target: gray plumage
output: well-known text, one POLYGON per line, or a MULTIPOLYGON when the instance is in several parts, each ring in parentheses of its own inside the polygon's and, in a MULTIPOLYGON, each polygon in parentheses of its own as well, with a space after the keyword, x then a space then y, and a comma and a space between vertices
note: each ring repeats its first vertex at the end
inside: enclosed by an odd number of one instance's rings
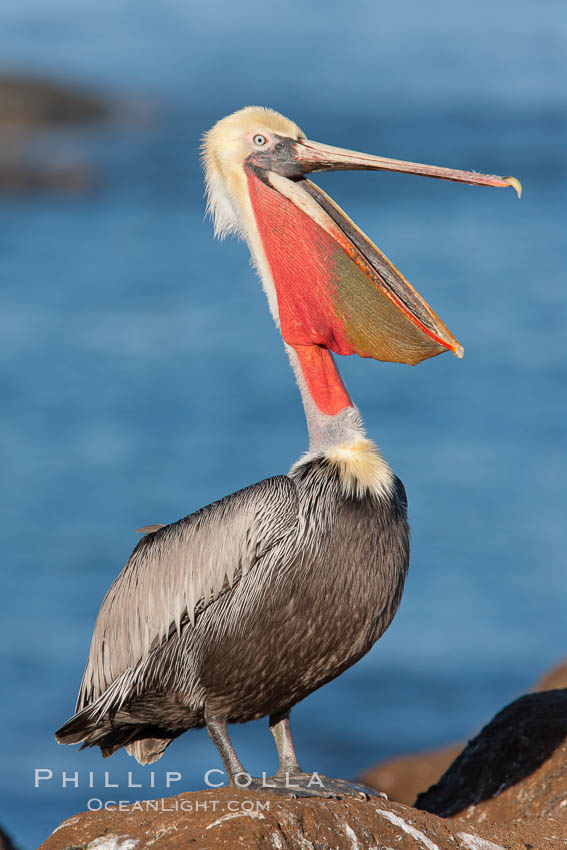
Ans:
POLYGON ((187 729, 204 725, 206 710, 236 723, 286 711, 308 694, 335 677, 364 655, 388 626, 399 604, 408 564, 409 543, 404 489, 397 478, 389 497, 367 494, 363 499, 346 495, 337 469, 321 455, 296 465, 289 476, 271 477, 143 537, 105 597, 98 616, 75 714, 56 734, 59 742, 99 746, 107 756, 123 745, 143 764, 156 760, 170 741, 187 729))

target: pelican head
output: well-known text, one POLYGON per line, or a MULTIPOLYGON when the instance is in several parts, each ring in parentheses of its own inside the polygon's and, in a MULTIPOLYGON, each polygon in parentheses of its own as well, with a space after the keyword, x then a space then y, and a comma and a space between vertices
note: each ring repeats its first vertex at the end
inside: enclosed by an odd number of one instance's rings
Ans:
POLYGON ((330 146, 309 140, 295 123, 269 108, 247 107, 219 121, 203 138, 203 154, 207 191, 207 206, 218 237, 234 231, 247 240, 271 307, 285 342, 293 347, 318 346, 337 353, 414 364, 448 350, 461 358, 463 349, 421 296, 386 257, 324 192, 305 177, 311 172, 356 169, 396 171, 484 186, 522 188, 516 179, 395 160, 330 146))
POLYGON ((244 237, 248 236, 246 218, 249 211, 246 175, 244 169, 245 162, 250 159, 250 164, 266 158, 266 154, 272 152, 280 139, 294 142, 306 137, 297 125, 272 109, 261 107, 246 107, 218 121, 203 138, 203 159, 207 192, 207 209, 213 221, 216 236, 222 238, 229 233, 235 232, 244 237))

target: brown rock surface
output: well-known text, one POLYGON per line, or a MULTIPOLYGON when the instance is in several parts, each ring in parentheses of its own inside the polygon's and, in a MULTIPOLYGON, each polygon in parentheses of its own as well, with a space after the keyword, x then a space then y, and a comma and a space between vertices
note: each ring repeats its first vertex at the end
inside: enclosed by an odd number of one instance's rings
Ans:
POLYGON ((565 661, 554 667, 541 678, 535 686, 534 691, 542 691, 554 689, 562 689, 567 688, 567 661, 565 661))
POLYGON ((39 850, 160 850, 176 850, 187 847, 203 850, 216 848, 258 850, 372 850, 513 850, 539 849, 554 850, 562 848, 559 826, 553 821, 523 825, 521 834, 506 826, 485 824, 479 826, 444 820, 433 815, 378 798, 369 801, 355 800, 297 799, 254 794, 228 789, 183 794, 155 803, 157 810, 100 811, 81 814, 66 821, 56 829, 39 850))
POLYGON ((511 824, 526 821, 545 823, 552 819, 562 826, 563 848, 567 846, 567 690, 550 690, 523 696, 502 710, 467 746, 435 786, 418 796, 415 807, 445 817, 457 817, 477 825, 489 821, 511 824))
POLYGON ((565 850, 567 843, 567 690, 553 690, 526 695, 505 708, 470 742, 435 786, 419 796, 415 808, 387 801, 383 796, 370 799, 300 799, 224 789, 187 793, 172 798, 80 814, 64 822, 47 839, 40 850, 143 850, 150 847, 160 850, 193 846, 199 850, 218 848, 269 848, 273 850, 344 850, 542 850, 565 850))
POLYGON ((361 782, 386 793, 391 800, 410 805, 414 802, 418 794, 428 788, 439 779, 463 749, 464 744, 458 744, 398 757, 384 761, 366 771, 360 778, 361 782))

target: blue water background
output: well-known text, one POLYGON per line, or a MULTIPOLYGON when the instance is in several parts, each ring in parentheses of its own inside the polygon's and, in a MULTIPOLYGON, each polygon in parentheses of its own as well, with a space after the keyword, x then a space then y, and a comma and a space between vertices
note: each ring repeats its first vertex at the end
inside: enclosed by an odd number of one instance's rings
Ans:
MULTIPOLYGON (((221 764, 204 732, 187 733, 155 765, 156 789, 149 789, 146 771, 122 753, 103 763, 98 752, 58 747, 52 732, 71 714, 100 600, 138 539, 133 529, 153 522, 169 522, 253 481, 285 471, 307 446, 303 414, 288 364, 243 243, 214 241, 204 210, 198 148, 200 135, 219 117, 250 102, 273 106, 296 120, 313 139, 389 156, 518 176, 526 188, 521 203, 511 190, 484 190, 401 175, 346 173, 317 178, 411 280, 465 346, 463 362, 445 354, 414 369, 345 357, 339 364, 369 429, 408 490, 413 539, 412 566, 401 608, 390 631, 361 663, 296 707, 293 728, 303 764, 332 775, 351 776, 384 757, 464 738, 566 654, 565 483, 565 161, 565 20, 561 2, 526 0, 447 2, 243 2, 3 0, 0 16, 2 66, 86 84, 124 106, 122 120, 93 131, 51 135, 52 154, 93 162, 99 180, 80 197, 37 196, 0 198, 2 453, 2 580, 0 821, 27 849, 37 844, 65 817, 84 809, 90 797, 134 800, 202 786, 204 770, 221 764), (33 768, 52 768, 55 779, 33 789, 33 768), (61 789, 61 771, 79 771, 80 789, 61 789), (182 771, 183 781, 167 792, 164 771, 182 771), (127 770, 145 788, 129 791, 124 784, 127 770), (121 790, 102 788, 105 768, 121 790), (85 786, 95 770, 95 789, 85 786)), ((234 729, 235 746, 252 772, 276 766, 265 721, 234 729)))

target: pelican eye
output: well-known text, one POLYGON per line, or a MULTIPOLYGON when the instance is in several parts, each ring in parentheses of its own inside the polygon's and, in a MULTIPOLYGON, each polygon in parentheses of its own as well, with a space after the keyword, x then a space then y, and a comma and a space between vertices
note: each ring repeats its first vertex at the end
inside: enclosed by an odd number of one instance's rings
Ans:
POLYGON ((268 140, 264 135, 260 134, 256 134, 255 136, 254 134, 253 141, 254 145, 259 147, 263 146, 267 144, 268 140))

